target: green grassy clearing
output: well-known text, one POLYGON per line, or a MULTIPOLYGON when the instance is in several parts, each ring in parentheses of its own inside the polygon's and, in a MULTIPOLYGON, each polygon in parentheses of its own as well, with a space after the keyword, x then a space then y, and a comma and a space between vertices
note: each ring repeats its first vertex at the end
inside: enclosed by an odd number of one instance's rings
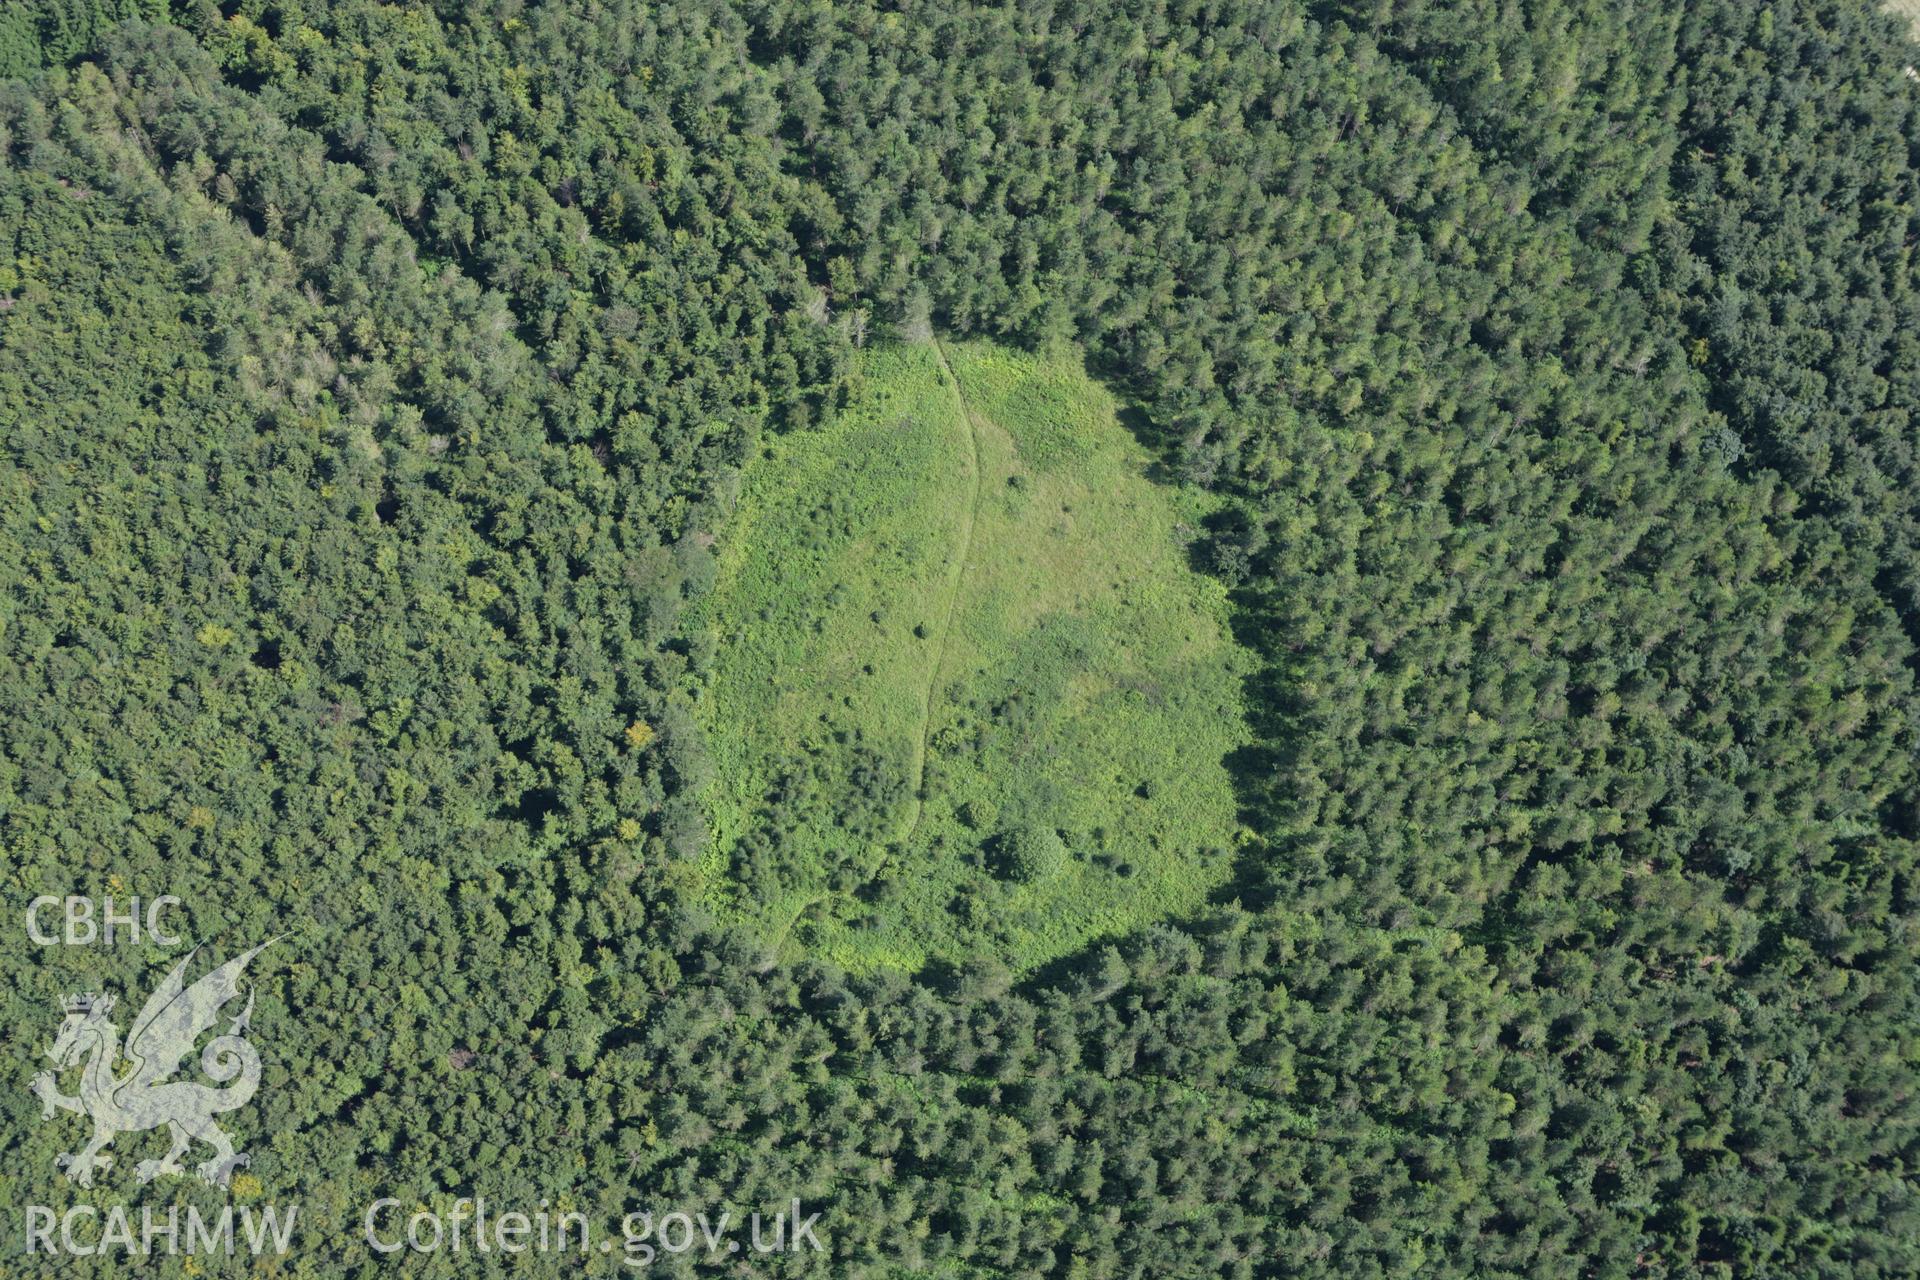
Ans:
POLYGON ((977 344, 949 344, 925 345, 868 352, 861 400, 819 430, 770 440, 748 472, 715 587, 695 620, 718 640, 714 674, 700 710, 719 766, 707 799, 717 837, 702 874, 714 907, 761 930, 771 945, 803 946, 853 967, 905 966, 989 950, 1024 968, 1096 938, 1194 907, 1227 875, 1238 824, 1224 757, 1244 740, 1238 693, 1246 660, 1228 636, 1223 588, 1186 568, 1184 544, 1206 511, 1204 496, 1149 481, 1147 452, 1117 423, 1115 402, 1075 365, 977 344))

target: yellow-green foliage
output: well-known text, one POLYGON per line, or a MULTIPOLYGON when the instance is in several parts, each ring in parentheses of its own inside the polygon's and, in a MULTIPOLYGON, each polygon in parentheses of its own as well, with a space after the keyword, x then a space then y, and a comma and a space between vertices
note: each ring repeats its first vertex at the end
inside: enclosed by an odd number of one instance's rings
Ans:
POLYGON ((1236 805, 1224 758, 1244 741, 1238 694, 1245 662, 1227 634, 1222 586, 1186 567, 1185 546, 1206 511, 1201 496, 1149 480, 1149 454, 1117 421, 1114 400, 1075 365, 978 344, 945 344, 914 346, 869 352, 859 402, 817 431, 773 439, 749 470, 714 590, 697 619, 718 641, 713 680, 701 705, 719 775, 708 796, 717 839, 706 869, 716 905, 759 923, 771 945, 791 939, 852 966, 905 965, 990 951, 1027 966, 1099 937, 1195 907, 1228 874, 1236 805), (1057 829, 1069 853, 1063 867, 1029 881, 1005 864, 1015 831, 1057 829))

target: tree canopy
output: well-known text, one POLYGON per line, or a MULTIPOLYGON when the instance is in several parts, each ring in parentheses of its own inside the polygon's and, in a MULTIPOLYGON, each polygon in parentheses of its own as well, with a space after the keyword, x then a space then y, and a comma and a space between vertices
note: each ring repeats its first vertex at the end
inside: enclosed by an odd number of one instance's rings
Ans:
MULTIPOLYGON (((380 4, 372 0, 33 0, 0 11, 0 828, 14 893, 179 894, 179 931, 230 953, 289 927, 288 955, 257 975, 265 1083, 240 1122, 254 1156, 242 1194, 310 1206, 295 1275, 371 1275, 355 1208, 377 1198, 571 1204, 605 1222, 645 1205, 821 1206, 830 1256, 754 1259, 769 1274, 1013 1276, 1907 1276, 1920 1258, 1916 705, 1920 524, 1912 418, 1920 395, 1920 82, 1903 25, 1856 0, 1625 6, 1592 0, 1024 0, 1016 4, 698 0, 380 4), (1254 655, 1245 746, 1230 759, 1246 837, 1213 901, 1024 970, 991 951, 921 971, 850 974, 728 927, 699 898, 714 762, 699 726, 720 639, 694 623, 753 458, 853 403, 867 347, 939 331, 1086 359, 1169 479, 1210 489, 1217 507, 1188 549, 1231 590, 1233 633, 1254 655)), ((71 990, 149 991, 178 954, 9 944, 0 1031, 21 1052, 0 1176, 20 1203, 66 1203, 53 1159, 73 1135, 40 1120, 24 1084, 71 990)), ((962 812, 1026 879, 1083 852, 984 802, 962 812)), ((577 1274, 577 1258, 460 1258, 457 1274, 577 1274)), ((791 803, 837 811, 847 796, 797 787, 791 803)))

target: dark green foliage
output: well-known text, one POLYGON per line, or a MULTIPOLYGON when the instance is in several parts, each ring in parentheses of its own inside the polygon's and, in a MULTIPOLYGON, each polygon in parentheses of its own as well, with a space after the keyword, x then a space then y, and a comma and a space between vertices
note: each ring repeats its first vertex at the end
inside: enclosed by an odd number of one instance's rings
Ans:
POLYGON ((1003 833, 998 841, 1002 872, 1008 877, 1023 884, 1045 881, 1063 870, 1068 860, 1068 851, 1058 831, 1046 825, 1027 823, 1003 833))
POLYGON ((63 64, 93 50, 113 26, 131 19, 163 19, 168 11, 168 0, 12 0, 0 9, 0 77, 25 75, 47 64, 63 64))
MULTIPOLYGON (((0 112, 0 826, 16 891, 179 893, 187 935, 222 948, 293 927, 256 1010, 269 1077, 235 1129, 251 1136, 260 1194, 341 1214, 301 1244, 313 1275, 370 1267, 350 1215, 374 1196, 573 1202, 606 1221, 638 1205, 820 1202, 837 1276, 1903 1276, 1920 1259, 1915 707, 1916 91, 1897 25, 1860 4, 1300 3, 381 5, 362 0, 187 2, 158 27, 159 5, 33 4, 2 9, 0 112), (1238 633, 1259 655, 1252 747, 1234 761, 1252 841, 1219 908, 1018 976, 992 955, 916 978, 790 967, 702 926, 681 862, 711 857, 692 793, 710 772, 691 707, 712 656, 680 628, 762 432, 804 429, 843 401, 855 343, 932 326, 1088 351, 1131 397, 1167 465, 1231 502, 1198 557, 1235 587, 1238 633)), ((27 1069, 66 990, 149 990, 167 955, 41 950, 13 940, 0 1027, 27 1069)), ((67 1203, 51 1162, 67 1140, 15 1089, 2 1171, 18 1202, 67 1203)), ((900 770, 876 754, 844 809, 868 829, 899 798, 900 770)), ((465 1259, 476 1273, 576 1274, 572 1258, 465 1259)), ((772 809, 819 784, 797 758, 772 809)))

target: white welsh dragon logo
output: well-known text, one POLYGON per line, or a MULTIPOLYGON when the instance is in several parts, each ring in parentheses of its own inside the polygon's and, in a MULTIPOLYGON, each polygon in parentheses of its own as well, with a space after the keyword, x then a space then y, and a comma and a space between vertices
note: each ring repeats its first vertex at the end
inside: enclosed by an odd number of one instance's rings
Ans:
POLYGON ((178 963, 144 1005, 122 1049, 119 1028, 108 1018, 116 1002, 111 994, 69 996, 63 1000, 64 1019, 48 1055, 62 1071, 85 1059, 78 1097, 60 1093, 53 1072, 42 1072, 31 1083, 48 1119, 59 1109, 86 1114, 94 1124, 92 1138, 79 1154, 62 1154, 56 1162, 79 1187, 91 1186, 95 1171, 109 1167, 113 1157, 101 1153, 116 1135, 169 1126, 172 1146, 162 1159, 141 1161, 135 1168, 139 1182, 184 1173, 180 1160, 195 1139, 213 1148, 213 1156, 195 1168, 202 1181, 225 1186, 235 1168, 248 1162, 212 1118, 240 1107, 253 1097, 262 1074, 259 1054, 245 1038, 254 998, 202 1052, 199 1065, 220 1088, 172 1078, 199 1037, 214 1026, 221 1009, 238 995, 238 979, 248 963, 275 938, 229 961, 187 986, 184 975, 198 948, 178 963), (115 1074, 123 1058, 128 1064, 123 1073, 115 1074))

